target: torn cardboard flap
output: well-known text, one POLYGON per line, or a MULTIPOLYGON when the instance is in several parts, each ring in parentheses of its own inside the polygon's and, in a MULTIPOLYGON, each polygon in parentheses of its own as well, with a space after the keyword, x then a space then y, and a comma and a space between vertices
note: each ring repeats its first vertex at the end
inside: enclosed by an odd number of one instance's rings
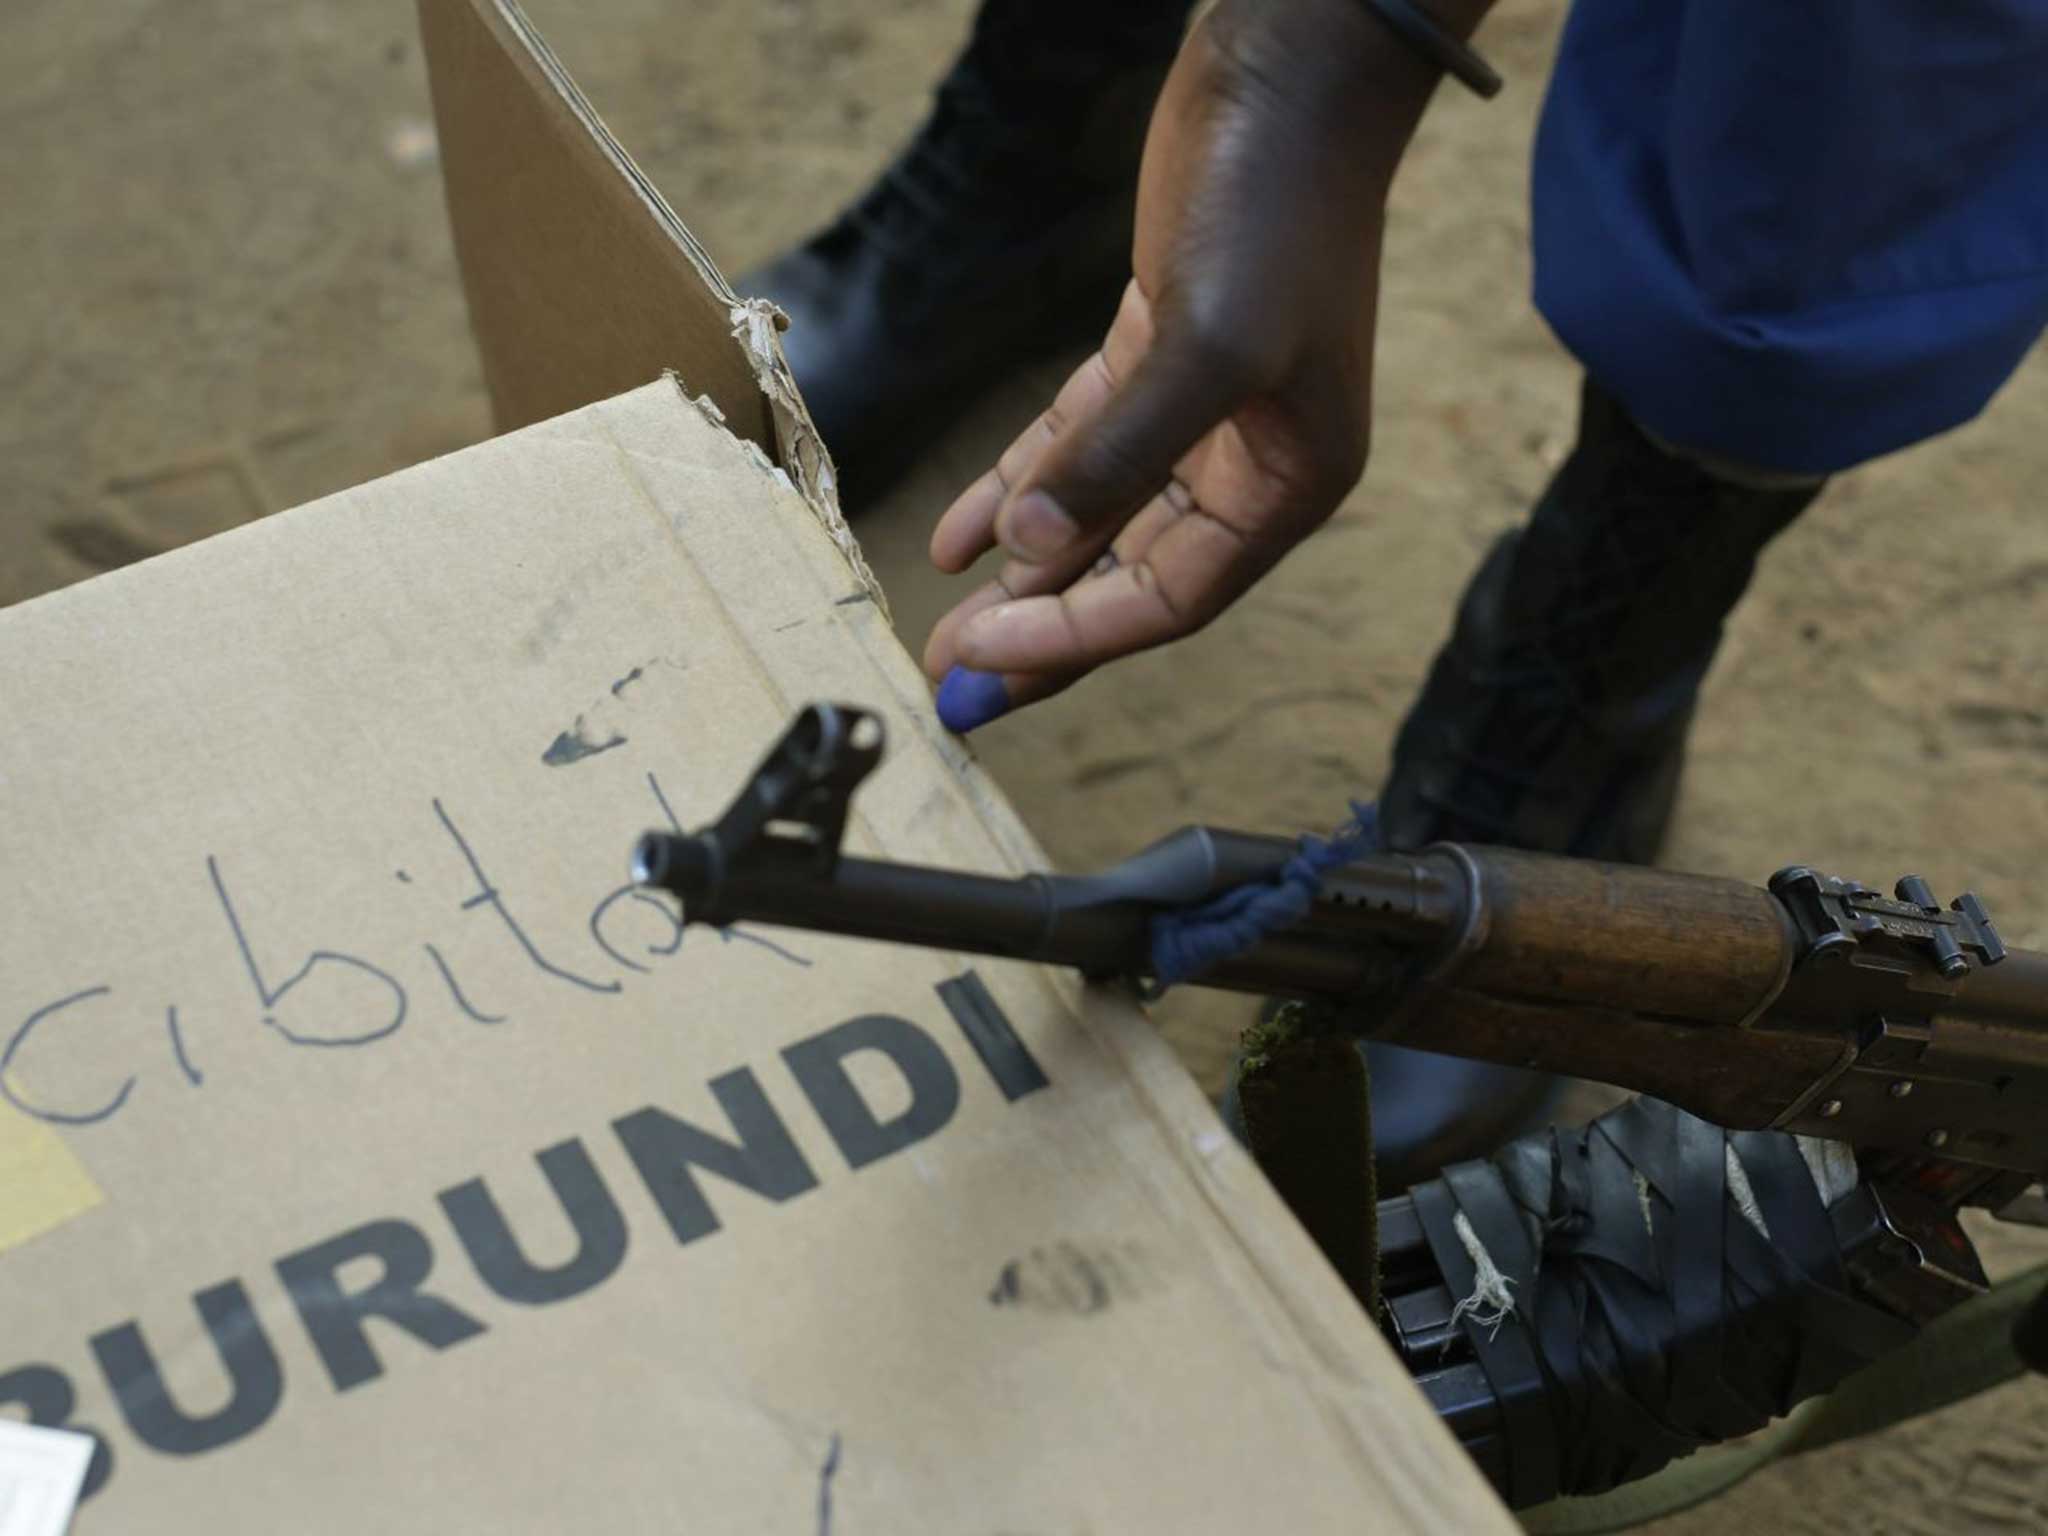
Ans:
POLYGON ((18 1095, 91 1169, 106 1204, 0 1254, 0 1408, 103 1437, 77 1532, 789 1529, 863 1531, 1318 1531, 1512 1528, 1368 1324, 1132 1007, 1039 969, 764 930, 682 935, 672 913, 626 880, 636 835, 715 816, 799 704, 838 697, 880 712, 892 747, 858 804, 857 843, 887 857, 1000 872, 1035 857, 1013 815, 935 726, 921 679, 809 507, 667 381, 0 614, 0 713, 63 726, 0 734, 0 775, 23 814, 0 821, 0 899, 0 1019, 18 1095), (966 997, 1008 1033, 1004 1051, 977 1048, 958 1016, 966 997))
POLYGON ((707 253, 609 130, 514 0, 418 0, 455 245, 499 430, 530 425, 676 370, 691 393, 708 395, 733 431, 754 442, 787 473, 879 597, 839 509, 834 470, 781 353, 770 306, 736 295, 707 253))

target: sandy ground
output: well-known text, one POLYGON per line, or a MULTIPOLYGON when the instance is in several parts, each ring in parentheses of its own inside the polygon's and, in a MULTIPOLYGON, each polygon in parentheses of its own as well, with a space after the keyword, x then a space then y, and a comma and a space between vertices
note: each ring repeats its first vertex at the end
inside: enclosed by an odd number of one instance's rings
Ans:
MULTIPOLYGON (((8 196, 0 204, 0 507, 0 603, 11 602, 473 441, 490 429, 443 216, 424 77, 406 0, 254 5, 226 0, 14 0, 0 35, 0 123, 8 196)), ((1522 0, 1489 26, 1485 42, 1513 84, 1491 107, 1446 92, 1402 175, 1386 263, 1376 453, 1366 482, 1312 547, 1208 633, 984 733, 984 756, 1060 863, 1085 866, 1188 819, 1281 830, 1324 824, 1381 775, 1390 738, 1472 564, 1495 532, 1520 517, 1569 440, 1575 372, 1527 305, 1527 143, 1561 6, 1522 0)), ((1795 859, 1877 881, 1917 868, 1943 892, 1973 884, 2017 942, 2048 945, 2048 531, 2035 489, 2048 481, 2048 364, 2038 352, 1983 419, 1942 441, 1847 476, 1770 554, 1710 683, 1669 863, 1756 879, 1795 859)), ((625 144, 730 271, 743 268, 828 215, 912 127, 966 23, 966 0, 532 0, 530 9, 625 144)), ((1876 1439, 1781 1468, 1664 1531, 2007 1532, 2048 1528, 2048 1385, 2032 1381, 1876 1439)), ((921 560, 930 519, 1044 398, 1060 370, 1007 381, 861 530, 913 647, 951 598, 921 560)), ((1171 998, 1161 1022, 1198 1074, 1217 1080, 1243 1005, 1171 998)), ((1991 1251, 2004 1265, 2048 1253, 2048 1242, 1998 1235, 1991 1251)))

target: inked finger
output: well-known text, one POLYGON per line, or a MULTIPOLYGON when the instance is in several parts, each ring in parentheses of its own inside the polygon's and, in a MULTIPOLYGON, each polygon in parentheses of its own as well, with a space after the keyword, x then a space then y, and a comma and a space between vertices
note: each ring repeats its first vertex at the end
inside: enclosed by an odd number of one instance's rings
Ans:
POLYGON ((957 634, 961 627, 978 613, 1014 597, 998 580, 982 584, 939 619, 928 638, 922 657, 923 670, 935 684, 957 663, 957 634))
POLYGON ((1153 538, 1141 558, 1079 581, 1059 593, 1016 598, 992 604, 967 617, 952 638, 956 662, 974 670, 1005 672, 1076 672, 1184 636, 1205 625, 1272 563, 1268 553, 1210 517, 1181 515, 1153 538))
POLYGON ((1016 709, 1048 698, 1071 686, 1082 675, 1010 674, 985 673, 955 666, 940 683, 936 698, 936 709, 942 724, 956 733, 964 735, 1016 709))

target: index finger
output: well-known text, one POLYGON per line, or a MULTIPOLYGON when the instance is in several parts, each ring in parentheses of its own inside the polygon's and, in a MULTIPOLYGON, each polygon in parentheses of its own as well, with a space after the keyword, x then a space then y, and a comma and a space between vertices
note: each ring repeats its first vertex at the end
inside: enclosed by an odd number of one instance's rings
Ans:
POLYGON ((1277 546, 1244 534, 1195 507, 1176 518, 1132 558, 1059 591, 996 602, 965 618, 952 640, 957 664, 981 672, 1072 674, 1183 637, 1206 625, 1259 578, 1277 560, 1277 546))

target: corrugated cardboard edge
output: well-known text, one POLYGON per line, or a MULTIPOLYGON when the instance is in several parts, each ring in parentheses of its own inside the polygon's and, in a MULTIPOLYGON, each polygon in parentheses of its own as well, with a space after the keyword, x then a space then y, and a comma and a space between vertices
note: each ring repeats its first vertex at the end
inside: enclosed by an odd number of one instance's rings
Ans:
MULTIPOLYGON (((472 317, 500 431, 544 420, 672 371, 738 436, 756 443, 789 478, 865 589, 886 612, 886 601, 840 511, 835 470, 781 352, 773 306, 738 296, 701 245, 612 134, 515 0, 417 0, 441 143, 449 211, 472 317), (488 158, 509 140, 557 152, 555 171, 605 207, 631 206, 646 216, 650 239, 674 259, 634 273, 636 291, 599 266, 600 258, 629 262, 622 253, 565 243, 558 225, 536 226, 535 198, 546 204, 566 183, 524 185, 488 158), (561 338, 598 317, 618 322, 621 308, 667 318, 674 328, 657 355, 572 353, 561 338), (710 334, 707 306, 722 316, 723 337, 710 334), (491 71, 487 49, 512 72, 491 71)), ((633 228, 634 244, 649 245, 649 235, 633 228)))

